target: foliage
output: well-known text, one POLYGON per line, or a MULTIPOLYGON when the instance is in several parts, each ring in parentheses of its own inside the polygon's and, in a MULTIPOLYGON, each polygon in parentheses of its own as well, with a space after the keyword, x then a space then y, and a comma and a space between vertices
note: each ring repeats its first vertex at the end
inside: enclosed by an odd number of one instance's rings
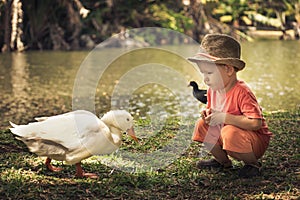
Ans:
MULTIPOLYGON (((219 20, 227 23, 234 22, 234 20, 238 20, 246 25, 255 25, 257 21, 264 26, 270 26, 280 28, 286 19, 290 21, 295 20, 295 14, 296 16, 295 7, 298 1, 294 0, 288 0, 284 1, 270 0, 266 1, 260 0, 244 1, 246 0, 228 0, 224 1, 219 1, 218 5, 214 11, 215 15, 219 20), (283 23, 278 15, 280 13, 284 14, 283 18, 283 23)), ((290 24, 283 24, 284 26, 288 26, 290 24)))
MULTIPOLYGON (((219 3, 219 5, 214 11, 215 14, 221 16, 220 20, 223 21, 222 18, 229 18, 233 19, 229 21, 230 22, 234 22, 232 21, 242 18, 242 16, 245 16, 245 12, 250 9, 248 5, 246 0, 227 0, 219 3)), ((225 22, 228 22, 228 21, 227 19, 225 22)))
MULTIPOLYGON (((300 4, 299 0, 252 0, 248 1, 244 0, 230 0, 190 1, 188 6, 184 0, 147 0, 143 1, 139 0, 113 0, 101 1, 83 0, 79 1, 84 7, 90 11, 87 17, 80 17, 80 10, 73 1, 69 0, 60 1, 54 0, 44 0, 42 4, 37 0, 20 0, 24 12, 23 27, 23 35, 22 39, 25 44, 27 49, 77 49, 80 45, 84 47, 86 40, 81 38, 88 38, 96 43, 101 42, 112 35, 131 28, 148 27, 162 27, 174 30, 190 35, 196 40, 200 39, 202 34, 213 31, 224 32, 228 32, 227 27, 244 30, 246 28, 239 26, 274 27, 277 29, 285 29, 292 28, 294 22, 300 23, 300 4), (207 21, 210 25, 208 31, 198 31, 204 28, 202 23, 207 21), (218 23, 219 28, 215 31, 212 27, 218 23), (224 31, 224 23, 228 25, 224 31), (202 6, 206 12, 202 12, 202 6)), ((6 13, 9 17, 11 14, 7 8, 11 8, 10 1, 0 1, 0 30, 0 47, 4 45, 5 35, 9 36, 9 30, 3 25, 7 23, 6 13)))
MULTIPOLYGON (((216 170, 197 170, 194 163, 198 160, 200 145, 193 143, 181 157, 167 167, 158 171, 152 171, 140 173, 128 173, 107 167, 99 162, 84 161, 83 166, 85 170, 99 173, 99 179, 74 179, 74 166, 64 166, 64 171, 57 173, 48 172, 45 168, 42 159, 28 152, 24 144, 13 138, 9 130, 1 130, 0 139, 0 157, 1 161, 0 166, 0 194, 2 198, 7 199, 73 199, 77 198, 84 199, 296 199, 300 196, 299 185, 299 158, 300 126, 299 128, 300 110, 288 112, 266 113, 269 126, 274 135, 267 152, 262 160, 263 166, 263 175, 252 179, 238 179, 237 170, 241 165, 238 161, 234 162, 236 168, 230 171, 216 170)), ((148 143, 142 140, 145 149, 152 149, 154 140, 148 143)), ((170 130, 173 122, 176 128, 178 121, 169 121, 165 130, 170 130)), ((133 150, 140 145, 125 141, 133 150)), ((138 122, 139 127, 147 126, 147 120, 138 122)), ((62 165, 58 161, 55 165, 62 165)))
POLYGON ((173 11, 173 10, 167 8, 166 5, 162 4, 161 5, 153 4, 153 5, 149 7, 149 9, 152 15, 156 25, 159 27, 169 28, 176 31, 183 32, 184 32, 184 30, 191 28, 192 24, 192 20, 185 16, 184 17, 184 13, 182 11, 178 13, 173 11))

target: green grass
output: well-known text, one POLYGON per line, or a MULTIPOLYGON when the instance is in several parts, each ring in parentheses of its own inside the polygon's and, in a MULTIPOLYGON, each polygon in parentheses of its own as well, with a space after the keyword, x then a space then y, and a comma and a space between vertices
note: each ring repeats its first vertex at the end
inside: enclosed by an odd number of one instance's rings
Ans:
MULTIPOLYGON (((264 168, 262 176, 249 179, 240 179, 237 175, 237 171, 199 170, 195 168, 195 163, 199 158, 200 144, 192 143, 188 150, 172 163, 165 168, 141 173, 130 173, 111 168, 102 164, 98 160, 91 162, 87 161, 83 162, 83 169, 88 172, 95 172, 99 175, 99 179, 78 179, 74 177, 76 167, 65 165, 59 161, 53 164, 63 166, 64 170, 58 173, 48 172, 44 166, 44 159, 28 152, 24 144, 13 137, 9 130, 1 130, 0 135, 0 195, 1 199, 297 199, 300 195, 299 183, 300 179, 300 156, 299 152, 300 136, 300 115, 299 111, 288 112, 270 113, 266 116, 270 129, 274 134, 268 150, 262 160, 264 168)), ((129 150, 149 151, 158 148, 170 138, 174 137, 171 132, 177 129, 179 123, 174 121, 165 126, 156 137, 141 140, 141 144, 136 144, 126 139, 127 146, 129 150)), ((138 126, 148 125, 147 123, 139 122, 138 126)), ((235 162, 236 166, 241 166, 239 162, 235 162)))

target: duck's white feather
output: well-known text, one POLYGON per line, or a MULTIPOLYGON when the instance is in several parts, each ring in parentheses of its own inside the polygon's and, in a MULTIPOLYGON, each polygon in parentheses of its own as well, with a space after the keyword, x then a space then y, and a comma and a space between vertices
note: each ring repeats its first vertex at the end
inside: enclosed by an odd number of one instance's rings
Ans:
POLYGON ((10 121, 9 122, 12 127, 16 127, 19 126, 15 124, 10 121))
POLYGON ((16 134, 29 148, 30 151, 42 156, 47 156, 56 160, 65 160, 69 164, 77 163, 86 158, 98 154, 106 154, 111 153, 119 147, 121 138, 112 134, 108 126, 92 113, 87 111, 79 110, 60 115, 43 118, 37 122, 30 123, 27 125, 15 125, 10 129, 12 133, 16 134))

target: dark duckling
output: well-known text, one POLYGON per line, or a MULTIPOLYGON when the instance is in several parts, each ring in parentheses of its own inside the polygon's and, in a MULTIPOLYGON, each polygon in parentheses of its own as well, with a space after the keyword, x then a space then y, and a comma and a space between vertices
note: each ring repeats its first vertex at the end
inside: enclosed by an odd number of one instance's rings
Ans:
POLYGON ((194 81, 191 81, 188 86, 192 86, 193 88, 193 96, 202 103, 205 104, 207 103, 207 90, 203 90, 198 88, 198 84, 194 81))

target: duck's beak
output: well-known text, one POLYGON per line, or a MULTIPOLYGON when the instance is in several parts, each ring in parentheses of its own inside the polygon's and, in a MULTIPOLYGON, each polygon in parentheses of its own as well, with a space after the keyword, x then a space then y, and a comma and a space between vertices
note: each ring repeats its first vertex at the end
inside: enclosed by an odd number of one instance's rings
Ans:
POLYGON ((138 142, 138 140, 135 134, 134 128, 133 127, 131 128, 127 131, 128 135, 132 137, 134 141, 138 142))

